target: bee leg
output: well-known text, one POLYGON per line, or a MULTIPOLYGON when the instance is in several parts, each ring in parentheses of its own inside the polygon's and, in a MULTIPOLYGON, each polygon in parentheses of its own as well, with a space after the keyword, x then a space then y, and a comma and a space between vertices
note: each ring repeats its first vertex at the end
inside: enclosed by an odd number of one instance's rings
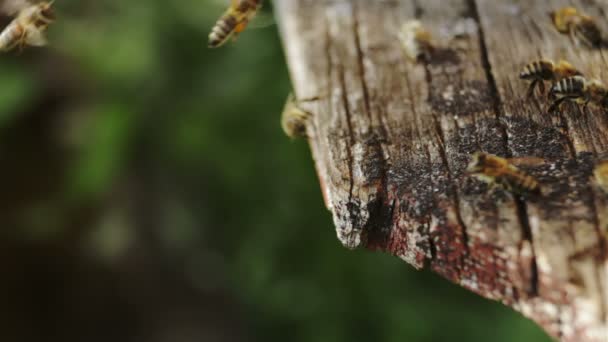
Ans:
POLYGON ((550 107, 549 106, 548 112, 551 113, 555 112, 563 102, 569 99, 568 97, 563 97, 554 101, 550 107))
POLYGON ((584 103, 583 105, 582 112, 585 113, 586 113, 588 105, 590 101, 588 98, 584 103))
POLYGON ((569 25, 568 26, 568 32, 569 38, 572 44, 573 44, 576 46, 578 46, 578 42, 575 36, 575 27, 571 24, 569 25))
POLYGON ((545 93, 545 85, 543 81, 539 81, 538 84, 538 86, 540 90, 541 95, 544 95, 545 93))
POLYGON ((247 23, 248 22, 244 21, 235 26, 234 33, 237 34, 245 30, 247 23))
POLYGON ((25 30, 24 30, 21 35, 16 46, 17 48, 17 54, 20 55, 22 54, 25 46, 26 38, 25 30))
POLYGON ((510 183, 501 177, 497 177, 491 184, 489 188, 489 192, 494 192, 506 190, 507 192, 511 192, 511 187, 510 183))
POLYGON ((529 99, 534 95, 534 91, 536 86, 539 82, 538 80, 533 80, 530 84, 526 93, 526 98, 529 99))
POLYGON ((547 99, 551 101, 555 101, 556 99, 556 97, 553 91, 553 89, 550 89, 550 90, 547 95, 547 99))
POLYGON ((232 42, 236 42, 240 33, 246 28, 247 24, 246 22, 242 22, 238 24, 237 25, 233 31, 231 38, 232 42))

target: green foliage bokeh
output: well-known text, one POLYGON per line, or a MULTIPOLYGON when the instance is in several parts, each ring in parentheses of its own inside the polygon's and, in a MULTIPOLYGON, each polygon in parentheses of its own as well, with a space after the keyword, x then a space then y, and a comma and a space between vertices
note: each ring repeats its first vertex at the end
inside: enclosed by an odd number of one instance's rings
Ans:
MULTIPOLYGON (((53 230, 36 239, 50 239, 69 220, 70 208, 85 201, 104 208, 91 233, 74 248, 86 250, 111 268, 119 268, 130 248, 147 243, 129 220, 120 217, 125 209, 120 199, 125 178, 141 179, 159 198, 159 217, 151 234, 158 243, 153 252, 160 267, 170 268, 202 293, 220 292, 229 297, 245 340, 260 341, 549 341, 543 332, 529 321, 504 306, 480 298, 427 272, 419 272, 393 256, 365 251, 348 251, 338 244, 329 212, 324 208, 309 149, 304 141, 289 141, 280 130, 279 118, 283 103, 291 87, 276 26, 246 31, 236 43, 217 50, 206 49, 206 35, 227 1, 85 1, 58 1, 59 21, 50 29, 51 50, 29 49, 27 56, 53 53, 69 61, 69 67, 87 87, 87 101, 69 109, 84 122, 73 128, 75 141, 68 168, 61 180, 63 191, 23 209, 22 229, 29 240, 53 222, 53 230)), ((0 63, 0 128, 6 133, 18 119, 15 114, 43 90, 42 79, 15 55, 0 63)), ((134 278, 132 286, 147 286, 134 278)))

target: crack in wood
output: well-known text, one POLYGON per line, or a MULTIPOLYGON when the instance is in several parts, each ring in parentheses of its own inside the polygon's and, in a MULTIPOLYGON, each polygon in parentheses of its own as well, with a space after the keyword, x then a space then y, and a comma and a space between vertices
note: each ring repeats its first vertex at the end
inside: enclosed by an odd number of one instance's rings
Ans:
POLYGON ((496 81, 492 72, 492 67, 488 55, 487 47, 485 41, 484 29, 477 8, 476 0, 467 0, 470 12, 477 25, 479 32, 479 45, 481 53, 481 60, 484 72, 485 72, 492 100, 493 100, 492 104, 494 112, 503 132, 504 144, 508 151, 509 142, 506 125, 500 120, 500 116, 502 104, 497 88, 496 81))
POLYGON ((358 9, 357 2, 353 2, 353 25, 354 43, 356 48, 357 56, 357 60, 359 71, 359 75, 361 82, 361 86, 363 91, 364 105, 365 111, 371 123, 372 119, 372 115, 370 107, 370 97, 365 75, 366 75, 364 63, 364 54, 361 45, 359 24, 358 9))
MULTIPOLYGON (((593 190, 592 185, 588 185, 587 188, 590 194, 589 207, 592 213, 592 219, 598 239, 599 249, 600 255, 596 258, 600 264, 604 260, 608 260, 608 253, 606 243, 600 222, 599 217, 599 213, 597 207, 596 201, 597 201, 595 192, 593 190)), ((608 308, 606 303, 608 302, 606 291, 601 291, 600 294, 601 298, 600 307, 602 317, 604 317, 604 322, 608 326, 608 308)), ((601 278, 603 273, 598 268, 595 272, 597 281, 601 285, 603 283, 601 278)), ((608 287, 608 284, 603 285, 608 287)))
MULTIPOLYGON (((351 218, 351 222, 359 221, 355 217, 359 214, 353 211, 358 210, 357 205, 353 203, 354 178, 353 167, 354 162, 352 148, 355 139, 353 131, 351 113, 347 95, 348 94, 343 67, 340 64, 339 69, 339 83, 341 88, 342 98, 342 103, 344 107, 350 143, 346 149, 347 151, 347 160, 349 176, 348 178, 349 182, 348 199, 346 205, 347 211, 351 218)), ((353 230, 360 228, 355 226, 353 222, 351 230, 348 234, 351 236, 345 237, 350 240, 352 238, 352 234, 361 234, 353 230)), ((352 248, 358 247, 358 243, 352 245, 352 248)))
MULTIPOLYGON (((533 241, 532 232, 528 218, 527 208, 525 202, 520 200, 515 202, 516 204, 517 216, 520 222, 522 228, 523 238, 531 243, 532 247, 533 245, 533 241)), ((530 265, 531 276, 530 279, 530 286, 528 292, 528 296, 536 296, 539 294, 538 289, 538 267, 535 259, 533 246, 532 249, 533 256, 530 265)))
MULTIPOLYGON (((506 126, 500 116, 502 104, 497 87, 487 49, 484 31, 477 6, 476 0, 467 0, 470 12, 478 26, 479 34, 479 43, 481 54, 482 63, 490 89, 493 100, 493 105, 494 111, 504 138, 503 142, 509 157, 510 155, 509 142, 507 130, 506 126)), ((517 216, 522 230, 523 237, 530 242, 532 257, 530 267, 531 274, 530 281, 530 289, 529 294, 533 296, 538 295, 538 269, 533 237, 526 208, 526 203, 516 195, 515 200, 517 216)))
MULTIPOLYGON (((346 153, 346 163, 348 170, 348 196, 345 203, 331 203, 333 209, 346 211, 340 215, 349 215, 345 222, 339 222, 337 228, 339 238, 344 245, 349 248, 357 248, 360 242, 360 233, 355 225, 359 222, 358 217, 358 206, 354 203, 353 196, 355 183, 354 178, 354 162, 353 153, 351 149, 355 142, 350 106, 348 100, 348 89, 346 85, 344 66, 338 62, 337 78, 338 84, 340 88, 341 100, 344 112, 349 144, 345 147, 346 153), (342 205, 342 209, 336 208, 336 205, 342 205)), ((324 47, 327 66, 327 76, 330 83, 329 91, 333 91, 334 63, 332 56, 333 41, 330 29, 330 20, 326 15, 324 20, 325 28, 324 32, 325 36, 325 40, 324 47)))
MULTIPOLYGON (((371 108, 371 102, 367 83, 365 66, 364 62, 365 56, 361 44, 359 20, 358 2, 353 2, 353 26, 354 44, 356 49, 357 61, 361 86, 363 92, 364 108, 371 125, 372 143, 369 149, 378 151, 376 153, 383 157, 378 159, 379 165, 376 166, 380 175, 379 183, 377 187, 377 195, 375 207, 369 211, 369 218, 362 232, 366 238, 373 234, 377 235, 373 239, 383 241, 385 244, 391 227, 392 220, 386 220, 384 207, 388 205, 387 175, 388 171, 387 162, 388 154, 383 145, 382 141, 386 139, 387 134, 386 129, 381 123, 380 117, 378 120, 378 126, 382 133, 382 137, 378 137, 373 122, 373 114, 371 108)), ((390 211, 390 218, 393 215, 394 207, 390 211)))
MULTIPOLYGON (((571 137, 567 134, 564 135, 564 136, 571 155, 575 159, 577 154, 574 142, 571 137)), ((566 132, 570 132, 570 129, 567 118, 565 117, 563 112, 559 112, 559 116, 562 126, 565 131, 566 132)))
MULTIPOLYGON (((438 259, 438 248, 430 231, 430 224, 422 225, 427 228, 424 232, 426 236, 426 240, 423 241, 428 243, 428 253, 425 257, 424 261, 423 268, 431 269, 434 261, 438 259)), ((409 97, 409 108, 415 118, 419 118, 420 114, 415 105, 416 99, 412 97, 414 93, 414 89, 412 86, 412 81, 408 73, 404 73, 403 76, 405 80, 405 83, 409 97)), ((417 140, 421 141, 423 135, 419 128, 421 128, 419 124, 415 124, 414 128, 417 140)), ((431 215, 429 212, 425 212, 423 220, 426 222, 431 222, 431 215)), ((430 163, 430 159, 428 156, 428 149, 427 151, 427 163, 430 163)), ((406 60, 405 55, 401 52, 402 59, 406 60)))
MULTIPOLYGON (((433 115, 434 127, 437 131, 436 132, 440 142, 437 149, 444 165, 447 171, 448 178, 448 182, 450 185, 452 196, 454 202, 455 208, 454 207, 457 223, 461 227, 462 233, 463 245, 465 253, 462 256, 461 262, 463 271, 466 267, 466 259, 470 257, 471 253, 469 243, 469 235, 467 231, 467 227, 462 219, 460 199, 458 193, 458 186, 456 182, 454 182, 454 176, 449 164, 447 155, 444 146, 444 133, 435 115, 433 115)), ((430 152, 429 154, 429 163, 430 161, 430 152)), ((429 86, 433 86, 430 83, 429 86)))
MULTIPOLYGON (((459 225, 462 235, 464 251, 466 251, 460 256, 461 268, 456 270, 460 273, 466 268, 466 258, 471 255, 469 247, 469 238, 466 226, 461 216, 460 203, 457 184, 453 182, 454 177, 449 165, 448 159, 444 148, 445 144, 445 139, 443 130, 435 112, 431 113, 433 120, 433 127, 439 142, 437 150, 447 171, 448 179, 448 183, 450 184, 451 196, 455 206, 454 211, 456 215, 457 224, 459 225)), ((432 94, 433 90, 433 76, 430 67, 432 60, 423 64, 424 71, 427 89, 429 94, 432 94)), ((417 1, 413 1, 415 14, 415 18, 421 18, 424 13, 423 8, 419 5, 417 1)), ((426 149, 427 157, 429 164, 433 163, 427 145, 426 149)), ((415 99, 411 99, 412 103, 416 101, 415 99)), ((458 278, 463 278, 460 274, 458 278)))

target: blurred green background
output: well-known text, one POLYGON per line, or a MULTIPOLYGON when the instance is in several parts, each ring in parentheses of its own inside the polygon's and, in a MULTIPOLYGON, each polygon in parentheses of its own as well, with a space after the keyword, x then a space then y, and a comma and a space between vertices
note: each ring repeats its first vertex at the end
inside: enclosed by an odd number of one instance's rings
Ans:
POLYGON ((276 26, 246 31, 237 42, 218 50, 206 49, 207 33, 229 1, 173 0, 169 1, 61 0, 56 2, 59 20, 50 30, 51 47, 0 55, 0 221, 3 227, 0 242, 0 341, 143 341, 147 342, 236 341, 549 341, 539 328, 504 306, 482 299, 427 272, 419 272, 393 256, 364 251, 350 251, 339 245, 330 216, 324 205, 306 142, 288 140, 282 133, 278 119, 290 85, 276 26))

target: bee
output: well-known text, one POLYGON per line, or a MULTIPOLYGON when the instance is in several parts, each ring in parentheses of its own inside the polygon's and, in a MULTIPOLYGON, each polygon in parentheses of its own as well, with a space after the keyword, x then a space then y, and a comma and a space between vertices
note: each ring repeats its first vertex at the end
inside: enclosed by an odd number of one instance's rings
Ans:
POLYGON ((209 41, 208 46, 211 48, 216 48, 221 46, 227 42, 231 38, 236 39, 236 38, 240 32, 244 31, 248 24, 256 15, 259 10, 262 6, 262 0, 231 0, 231 5, 226 12, 222 15, 213 28, 209 36, 209 41))
POLYGON ((407 57, 413 62, 426 61, 430 58, 432 53, 435 49, 433 42, 431 33, 417 20, 410 20, 402 25, 402 26, 399 36, 402 46, 407 57))
POLYGON ((538 158, 521 158, 509 159, 482 152, 477 152, 473 154, 472 159, 466 170, 466 174, 471 175, 491 185, 499 185, 509 191, 517 193, 534 193, 538 194, 542 193, 540 185, 536 179, 522 171, 512 163, 517 162, 537 163, 543 160, 538 158))
POLYGON ((565 101, 572 101, 580 104, 584 104, 583 109, 584 111, 588 104, 593 103, 604 109, 608 109, 608 89, 598 80, 593 80, 589 81, 581 76, 571 76, 563 79, 554 84, 550 90, 549 97, 554 100, 553 104, 549 107, 549 112, 554 112, 565 101))
POLYGON ((594 177, 597 184, 604 192, 608 193, 608 160, 604 160, 599 162, 596 166, 593 171, 594 177))
POLYGON ((303 110, 298 106, 298 103, 293 94, 290 94, 287 99, 281 118, 281 125, 284 132, 288 137, 293 139, 299 137, 306 137, 306 125, 308 120, 311 115, 310 113, 303 110))
POLYGON ((55 16, 52 7, 54 1, 45 1, 34 4, 30 3, 25 0, 20 1, 15 0, 9 3, 11 9, 6 12, 16 13, 16 18, 12 20, 0 34, 0 50, 5 51, 9 51, 15 48, 22 50, 26 45, 33 46, 43 46, 48 43, 44 34, 49 25, 55 20, 55 16))
POLYGON ((572 41, 577 43, 582 42, 590 47, 599 47, 603 42, 602 33, 599 27, 593 18, 580 12, 575 7, 564 7, 549 13, 549 14, 554 25, 558 32, 569 35, 572 41))
POLYGON ((531 82, 526 95, 529 99, 533 94, 536 86, 538 86, 543 95, 545 92, 545 88, 544 81, 548 81, 555 82, 567 77, 579 75, 582 76, 582 73, 569 63, 567 61, 561 60, 556 64, 549 60, 541 59, 530 63, 525 66, 519 77, 524 80, 530 80, 531 82))

